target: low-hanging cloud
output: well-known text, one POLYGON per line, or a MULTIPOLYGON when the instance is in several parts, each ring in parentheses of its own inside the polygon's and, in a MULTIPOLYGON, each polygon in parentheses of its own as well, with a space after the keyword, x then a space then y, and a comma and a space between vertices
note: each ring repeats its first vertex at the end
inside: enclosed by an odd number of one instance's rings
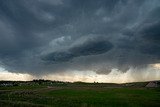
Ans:
POLYGON ((72 60, 72 59, 77 57, 84 56, 95 55, 102 54, 110 50, 113 46, 110 42, 106 41, 101 41, 97 40, 99 41, 95 40, 97 41, 87 41, 84 43, 80 45, 72 47, 71 48, 66 51, 68 52, 54 52, 47 55, 42 58, 42 60, 55 63, 58 62, 63 62, 72 60))
POLYGON ((22 0, 1 0, 0 3, 0 58, 1 65, 7 70, 11 72, 30 73, 28 74, 40 75, 57 72, 62 72, 72 70, 92 70, 100 74, 108 74, 114 68, 118 69, 124 72, 131 68, 142 68, 152 64, 160 62, 160 21, 160 0, 95 0, 44 0, 28 0, 30 1, 22 0))

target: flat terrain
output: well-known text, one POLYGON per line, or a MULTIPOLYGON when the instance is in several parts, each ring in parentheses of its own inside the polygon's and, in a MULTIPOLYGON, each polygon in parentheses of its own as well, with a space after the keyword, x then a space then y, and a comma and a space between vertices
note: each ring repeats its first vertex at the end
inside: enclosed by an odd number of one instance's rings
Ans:
POLYGON ((69 84, 55 85, 50 85, 52 86, 44 85, 36 85, 32 86, 28 85, 18 86, 14 86, 0 87, 0 107, 160 107, 160 88, 146 88, 142 86, 146 84, 144 83, 140 83, 135 86, 133 86, 133 84, 128 87, 120 85, 110 84, 75 84, 67 83, 69 84))

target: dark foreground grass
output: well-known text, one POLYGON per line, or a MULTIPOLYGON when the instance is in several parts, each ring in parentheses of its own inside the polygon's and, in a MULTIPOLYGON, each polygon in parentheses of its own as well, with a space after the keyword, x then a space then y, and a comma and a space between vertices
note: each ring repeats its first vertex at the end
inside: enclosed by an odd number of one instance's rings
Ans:
POLYGON ((45 87, 40 86, 39 88, 34 86, 26 87, 22 87, 16 86, 18 87, 12 87, 4 89, 5 88, 0 88, 0 107, 160 107, 160 89, 156 88, 152 89, 142 88, 114 88, 108 87, 110 88, 104 87, 72 87, 45 87))

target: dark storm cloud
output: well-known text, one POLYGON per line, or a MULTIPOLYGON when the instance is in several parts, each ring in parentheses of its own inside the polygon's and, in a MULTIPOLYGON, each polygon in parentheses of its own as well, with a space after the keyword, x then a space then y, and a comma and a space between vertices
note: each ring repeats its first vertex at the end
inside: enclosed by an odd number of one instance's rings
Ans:
POLYGON ((66 70, 93 70, 99 74, 106 74, 114 68, 124 71, 128 70, 131 66, 137 68, 147 66, 146 65, 160 62, 160 21, 160 0, 93 0, 28 0, 30 1, 22 0, 1 0, 0 3, 0 58, 1 65, 6 69, 13 72, 25 72, 33 74, 42 74, 61 71, 62 72, 66 70))
POLYGON ((95 40, 97 41, 87 41, 84 43, 80 45, 73 47, 68 50, 68 52, 57 52, 51 53, 43 58, 42 59, 46 61, 53 62, 61 62, 68 61, 74 58, 75 57, 86 56, 91 55, 95 55, 102 54, 110 50, 113 46, 110 42, 106 41, 101 41, 97 40, 99 41, 95 40))
POLYGON ((69 49, 71 53, 72 53, 76 56, 78 56, 76 57, 80 56, 95 55, 102 54, 106 52, 112 48, 113 46, 110 42, 106 41, 103 41, 96 40, 92 41, 88 41, 83 44, 79 46, 76 46, 70 49, 69 49))
POLYGON ((72 59, 73 59, 74 55, 72 53, 64 52, 56 52, 49 54, 43 58, 42 59, 42 60, 52 62, 56 62, 54 63, 58 62, 61 62, 68 61, 72 59))

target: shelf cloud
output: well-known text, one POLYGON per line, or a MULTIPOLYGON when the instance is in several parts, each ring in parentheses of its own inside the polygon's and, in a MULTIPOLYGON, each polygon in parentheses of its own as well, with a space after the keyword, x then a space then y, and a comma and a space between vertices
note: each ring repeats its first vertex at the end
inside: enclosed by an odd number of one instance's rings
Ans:
POLYGON ((124 73, 133 68, 137 70, 137 74, 142 71, 140 69, 146 68, 152 64, 156 64, 160 62, 160 11, 160 0, 93 0, 28 0, 1 0, 0 5, 0 65, 8 71, 15 73, 26 73, 32 75, 48 75, 51 73, 60 73, 74 71, 74 70, 81 71, 92 71, 99 75, 103 74, 107 75, 110 74, 113 69, 117 69, 124 73))

